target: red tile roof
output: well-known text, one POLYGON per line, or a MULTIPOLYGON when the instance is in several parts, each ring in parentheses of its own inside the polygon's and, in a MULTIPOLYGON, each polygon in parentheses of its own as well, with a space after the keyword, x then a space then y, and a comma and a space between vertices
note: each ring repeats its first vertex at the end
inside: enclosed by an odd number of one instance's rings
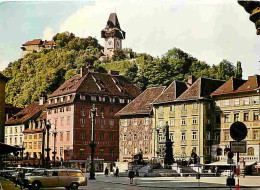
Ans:
POLYGON ((37 103, 32 103, 13 116, 8 120, 7 120, 5 124, 7 125, 11 125, 20 124, 24 123, 41 113, 45 108, 45 106, 44 105, 40 105, 37 103))
POLYGON ((49 41, 45 40, 43 43, 43 45, 55 45, 55 42, 53 40, 49 41))
POLYGON ((212 79, 200 77, 194 82, 190 88, 189 88, 182 94, 176 99, 176 101, 180 101, 195 100, 202 98, 204 98, 209 97, 211 93, 221 86, 225 81, 221 80, 212 79))
POLYGON ((212 93, 211 94, 212 96, 219 95, 234 93, 235 93, 235 92, 240 86, 246 82, 246 80, 239 79, 232 77, 230 79, 225 82, 225 83, 212 93))
POLYGON ((260 75, 255 75, 253 76, 249 76, 247 82, 246 82, 237 89, 236 92, 243 92, 252 91, 259 88, 260 86, 260 75))
POLYGON ((137 115, 150 114, 152 110, 153 107, 151 103, 165 90, 165 87, 151 87, 153 88, 148 88, 131 102, 122 109, 116 114, 116 116, 131 115, 137 115))
POLYGON ((50 98, 67 94, 76 93, 82 93, 92 95, 105 95, 123 97, 127 97, 134 98, 140 94, 141 93, 140 89, 133 84, 127 81, 125 77, 118 75, 116 76, 104 73, 88 72, 87 74, 82 77, 80 75, 76 75, 70 79, 64 82, 54 93, 50 95, 50 98))
POLYGON ((42 40, 43 39, 35 39, 31 41, 27 41, 27 42, 23 44, 23 46, 34 45, 41 45, 43 43, 42 40))
POLYGON ((178 81, 173 81, 161 95, 156 98, 153 102, 153 104, 157 104, 171 102, 175 101, 175 99, 179 97, 184 91, 188 89, 189 85, 184 82, 178 81))

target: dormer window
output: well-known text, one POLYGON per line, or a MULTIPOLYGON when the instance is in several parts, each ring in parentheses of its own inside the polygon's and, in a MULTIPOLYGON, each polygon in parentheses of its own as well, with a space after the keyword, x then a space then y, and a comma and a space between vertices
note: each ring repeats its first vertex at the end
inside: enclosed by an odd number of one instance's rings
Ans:
POLYGON ((111 99, 110 97, 110 102, 113 103, 115 102, 115 98, 113 96, 111 99))
POLYGON ((99 101, 104 102, 105 102, 105 97, 103 97, 99 96, 99 101))
POLYGON ((84 95, 80 95, 80 99, 82 100, 86 100, 86 96, 84 95))
POLYGON ((49 99, 49 104, 53 103, 52 102, 52 99, 49 99))
POLYGON ((65 101, 64 100, 64 97, 61 97, 61 102, 65 101))
POLYGON ((119 102, 123 104, 124 102, 125 104, 125 99, 121 99, 120 97, 119 102))
POLYGON ((96 101, 96 99, 97 101, 96 96, 91 96, 91 101, 96 101))
POLYGON ((55 98, 55 103, 59 102, 58 101, 58 98, 55 98))
POLYGON ((69 94, 67 97, 67 101, 70 101, 71 100, 71 96, 69 94))

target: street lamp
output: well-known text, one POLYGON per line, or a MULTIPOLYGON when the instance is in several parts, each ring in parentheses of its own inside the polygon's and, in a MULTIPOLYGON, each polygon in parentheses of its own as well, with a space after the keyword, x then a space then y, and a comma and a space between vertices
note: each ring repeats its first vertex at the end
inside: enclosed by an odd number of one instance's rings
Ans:
MULTIPOLYGON (((47 133, 47 140, 46 138, 47 142, 47 148, 44 150, 47 151, 46 166, 46 168, 49 168, 49 164, 50 158, 49 153, 51 149, 49 147, 49 131, 51 127, 51 125, 50 124, 46 124, 45 129, 46 127, 47 133)), ((45 140, 45 135, 46 131, 44 129, 44 138, 45 140)), ((44 144, 43 145, 44 147, 44 144)))
POLYGON ((90 109, 91 126, 91 143, 89 145, 91 149, 91 164, 90 175, 89 179, 91 180, 95 180, 95 172, 94 157, 95 149, 96 145, 94 141, 95 140, 94 138, 95 134, 94 129, 96 120, 97 112, 97 108, 95 108, 95 104, 94 103, 92 109, 90 109))
POLYGON ((56 162, 56 153, 57 155, 56 148, 56 139, 58 132, 55 124, 55 127, 53 131, 52 131, 54 138, 54 151, 52 153, 54 157, 53 162, 53 166, 55 166, 56 162))

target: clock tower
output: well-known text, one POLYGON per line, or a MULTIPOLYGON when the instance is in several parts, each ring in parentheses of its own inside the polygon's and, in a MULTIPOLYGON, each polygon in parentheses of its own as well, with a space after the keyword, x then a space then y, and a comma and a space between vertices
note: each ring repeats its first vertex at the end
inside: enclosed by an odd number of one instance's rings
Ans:
POLYGON ((125 32, 122 30, 121 30, 120 26, 116 13, 111 13, 107 22, 106 28, 101 31, 101 38, 105 38, 104 53, 104 54, 106 57, 111 58, 113 55, 114 54, 114 50, 118 49, 122 49, 122 40, 125 39, 125 32))

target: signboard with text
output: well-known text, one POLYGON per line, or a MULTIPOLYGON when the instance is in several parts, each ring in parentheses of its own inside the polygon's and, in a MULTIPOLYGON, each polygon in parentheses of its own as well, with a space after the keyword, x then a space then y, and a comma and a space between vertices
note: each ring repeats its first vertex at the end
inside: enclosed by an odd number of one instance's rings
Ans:
POLYGON ((238 142, 236 141, 232 141, 231 140, 230 145, 231 152, 236 153, 246 153, 246 141, 242 141, 238 142))

